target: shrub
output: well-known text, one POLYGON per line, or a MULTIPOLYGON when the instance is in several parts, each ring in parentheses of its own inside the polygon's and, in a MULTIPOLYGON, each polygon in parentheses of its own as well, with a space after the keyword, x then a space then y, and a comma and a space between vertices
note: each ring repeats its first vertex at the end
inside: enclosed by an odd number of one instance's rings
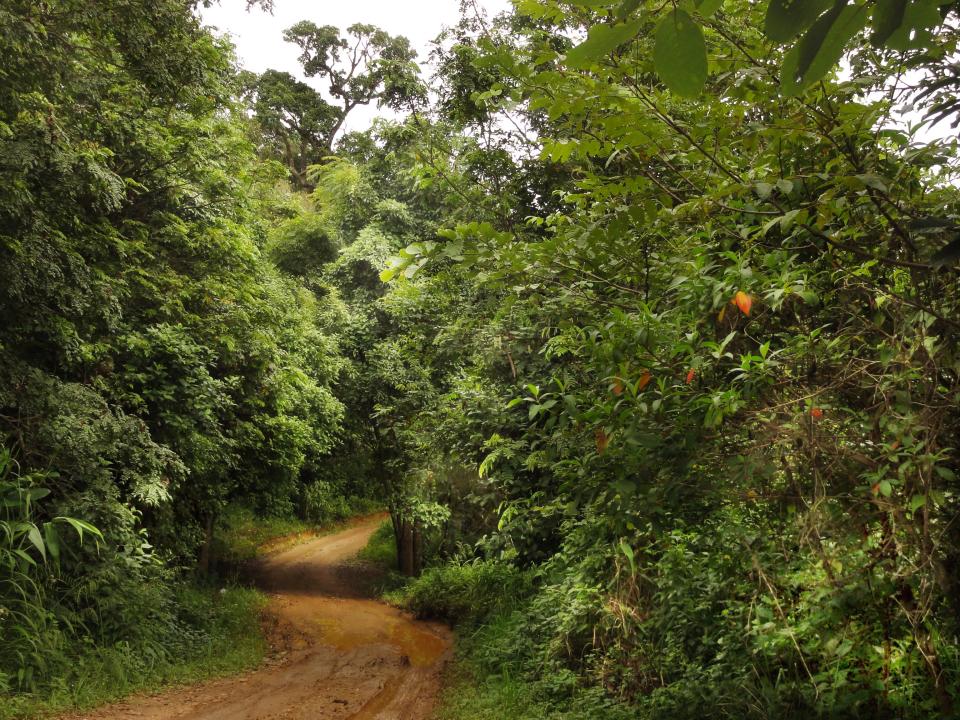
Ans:
POLYGON ((423 574, 390 598, 421 617, 442 620, 457 624, 471 624, 479 622, 495 614, 505 612, 515 606, 532 591, 532 575, 507 564, 494 561, 476 560, 464 563, 452 563, 426 569, 423 574))

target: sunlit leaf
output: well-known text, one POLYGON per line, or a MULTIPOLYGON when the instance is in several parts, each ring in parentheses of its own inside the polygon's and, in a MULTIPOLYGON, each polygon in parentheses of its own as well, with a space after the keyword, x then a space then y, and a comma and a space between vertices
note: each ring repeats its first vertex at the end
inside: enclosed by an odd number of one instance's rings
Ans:
POLYGON ((666 15, 660 22, 656 31, 654 53, 654 64, 657 72, 663 82, 672 92, 685 97, 695 97, 700 94, 705 84, 708 72, 706 46, 700 26, 684 10, 676 9, 666 15))
POLYGON ((639 31, 642 21, 635 20, 630 22, 620 23, 614 25, 602 24, 595 25, 589 29, 587 39, 566 53, 566 64, 573 68, 583 68, 611 53, 622 45, 635 37, 639 31))

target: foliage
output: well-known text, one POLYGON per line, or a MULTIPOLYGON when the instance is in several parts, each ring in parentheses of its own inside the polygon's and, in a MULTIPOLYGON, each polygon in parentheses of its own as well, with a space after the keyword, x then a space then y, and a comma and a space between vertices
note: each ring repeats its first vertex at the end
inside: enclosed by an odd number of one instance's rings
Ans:
POLYGON ((176 613, 165 618, 167 635, 148 642, 124 640, 111 645, 75 647, 59 659, 43 692, 32 695, 21 694, 9 696, 0 692, 0 715, 1 719, 41 716, 67 709, 95 707, 136 692, 157 690, 165 686, 192 683, 253 668, 260 664, 268 647, 260 632, 260 616, 266 597, 250 589, 204 590, 182 586, 175 588, 172 601, 176 613))
POLYGON ((393 600, 422 618, 438 619, 457 624, 470 624, 480 622, 514 605, 530 592, 531 582, 530 576, 509 565, 496 562, 479 560, 465 563, 451 563, 429 568, 419 577, 392 596, 393 600))
MULTIPOLYGON (((934 73, 903 83, 912 56, 875 51, 864 34, 833 26, 859 10, 842 2, 813 13, 811 30, 827 36, 823 51, 801 40, 798 51, 770 46, 762 35, 766 3, 704 3, 702 10, 635 2, 615 25, 600 29, 614 4, 536 0, 490 24, 465 23, 457 39, 476 70, 446 77, 448 83, 494 79, 469 97, 482 112, 470 122, 537 128, 541 162, 558 166, 555 207, 533 207, 522 227, 480 205, 471 223, 453 219, 434 239, 408 245, 383 274, 406 299, 446 281, 465 283, 488 302, 475 309, 447 295, 459 310, 427 346, 440 348, 451 329, 486 340, 484 348, 460 341, 459 379, 442 377, 438 405, 412 408, 395 420, 423 446, 479 466, 486 492, 473 492, 474 500, 498 508, 497 527, 479 527, 477 553, 548 569, 528 624, 542 654, 646 716, 950 716, 956 701, 956 589, 953 582, 956 475, 957 302, 951 232, 956 210, 956 147, 899 125, 894 107, 940 82, 934 73), (656 81, 657 61, 677 63, 694 44, 710 54, 709 73, 687 65, 656 81), (803 91, 784 93, 776 68, 802 54, 803 91), (847 47, 850 81, 826 74, 839 57, 847 47), (705 77, 707 93, 688 103, 672 91, 693 94, 705 77)), ((921 38, 934 57, 946 58, 956 43, 950 24, 921 38)), ((432 378, 444 367, 434 350, 417 357, 432 378)), ((494 153, 509 141, 492 133, 485 148, 494 153)), ((527 676, 546 679, 551 669, 530 665, 527 676)), ((423 158, 437 173, 449 171, 442 161, 423 158)))
POLYGON ((34 691, 38 698, 68 698, 71 680, 88 683, 84 666, 71 676, 71 663, 108 666, 101 687, 133 687, 200 651, 185 640, 216 632, 216 612, 189 620, 184 575, 208 571, 215 518, 229 502, 242 501, 264 513, 297 512, 309 473, 336 444, 344 409, 331 388, 344 365, 328 323, 330 312, 324 300, 299 278, 285 275, 275 266, 296 262, 281 251, 293 235, 322 247, 326 235, 295 220, 301 205, 282 186, 285 171, 274 162, 259 162, 230 49, 200 25, 189 2, 79 2, 59 0, 50 3, 8 2, 0 10, 0 49, 8 60, 0 74, 0 254, 5 280, 0 286, 0 433, 4 438, 3 473, 16 465, 19 479, 3 479, 2 572, 3 639, 0 672, 5 691, 34 691), (272 238, 276 225, 285 223, 288 237, 272 238))
POLYGON ((0 287, 0 428, 24 479, 57 478, 28 519, 6 520, 6 559, 40 551, 31 532, 76 516, 100 529, 103 539, 62 554, 56 576, 29 575, 46 595, 21 646, 47 682, 62 646, 171 648, 166 629, 179 612, 171 566, 208 565, 218 517, 234 502, 251 509, 237 523, 250 538, 259 517, 329 521, 372 497, 390 506, 398 558, 412 572, 429 567, 401 596, 412 609, 480 628, 468 656, 479 709, 493 697, 521 714, 653 717, 951 717, 958 698, 958 463, 957 143, 932 137, 897 109, 910 104, 914 120, 956 116, 956 4, 923 0, 834 2, 520 0, 496 19, 472 11, 437 40, 434 106, 428 107, 408 42, 368 25, 339 30, 303 22, 287 31, 309 76, 324 78, 336 106, 285 74, 239 75, 230 54, 179 3, 107 2, 96 7, 62 1, 4 6, 0 100, 0 255, 9 281, 0 287), (418 105, 412 117, 334 139, 353 106, 374 101, 395 108, 418 105))

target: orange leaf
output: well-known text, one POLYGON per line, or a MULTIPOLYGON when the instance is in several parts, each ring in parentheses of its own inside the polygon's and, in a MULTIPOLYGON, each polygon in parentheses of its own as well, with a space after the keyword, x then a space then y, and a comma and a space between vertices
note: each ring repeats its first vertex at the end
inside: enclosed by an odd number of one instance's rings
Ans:
POLYGON ((645 371, 641 376, 638 382, 638 392, 643 390, 649 384, 652 379, 652 375, 649 371, 645 371))
POLYGON ((733 298, 733 302, 745 316, 749 316, 752 306, 752 297, 743 291, 738 291, 733 298))
POLYGON ((686 376, 686 384, 691 384, 696 376, 696 371, 694 368, 690 368, 686 376))
POLYGON ((813 419, 818 420, 823 417, 823 410, 818 407, 814 407, 810 410, 810 414, 813 419))
POLYGON ((615 378, 612 389, 613 394, 617 396, 622 395, 624 388, 623 383, 620 378, 615 378))
POLYGON ((609 443, 609 437, 606 433, 603 428, 598 428, 595 433, 595 439, 597 451, 600 455, 605 451, 609 443))
POLYGON ((871 493, 875 496, 879 495, 879 483, 876 483, 871 486, 871 493))

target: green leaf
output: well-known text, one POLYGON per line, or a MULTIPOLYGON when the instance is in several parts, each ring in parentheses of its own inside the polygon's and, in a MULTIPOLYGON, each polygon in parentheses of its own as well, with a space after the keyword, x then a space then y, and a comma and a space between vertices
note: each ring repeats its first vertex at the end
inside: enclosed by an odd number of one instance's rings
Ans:
POLYGON ((956 480, 956 475, 953 470, 944 466, 940 465, 935 467, 935 471, 939 477, 943 479, 951 482, 956 480))
POLYGON ((951 265, 960 259, 960 236, 958 236, 932 256, 929 263, 935 267, 941 267, 945 265, 951 265))
POLYGON ((46 545, 50 555, 55 561, 59 561, 60 552, 59 536, 54 523, 47 521, 44 525, 44 537, 46 545))
POLYGON ((882 47, 894 32, 902 25, 907 4, 907 0, 877 0, 873 16, 873 31, 870 38, 872 44, 876 47, 882 47))
POLYGON ((916 48, 924 47, 931 38, 931 29, 936 27, 942 23, 942 17, 939 10, 940 0, 914 0, 907 4, 900 23, 891 33, 884 43, 888 48, 901 51, 916 48))
POLYGON ((582 68, 587 67, 595 61, 609 54, 626 42, 633 39, 637 34, 642 24, 640 19, 625 23, 619 23, 614 25, 602 24, 595 25, 589 29, 587 39, 566 53, 566 64, 573 68, 582 68))
POLYGON ((629 563, 632 573, 636 574, 635 555, 633 549, 625 540, 621 540, 618 547, 627 559, 629 563))
POLYGON ((797 95, 808 85, 821 79, 833 68, 840 59, 848 42, 865 26, 868 15, 866 5, 848 5, 845 0, 839 0, 830 10, 814 23, 797 44, 784 58, 781 74, 782 91, 788 96, 797 95))
POLYGON ((654 64, 657 72, 661 79, 670 90, 680 96, 693 97, 699 95, 707 79, 707 58, 705 41, 701 29, 685 11, 676 9, 662 19, 656 31, 654 54, 654 64))
POLYGON ((926 495, 915 495, 911 500, 908 506, 910 512, 914 512, 926 503, 926 495))
POLYGON ((641 5, 641 0, 625 0, 618 8, 616 12, 616 17, 621 20, 625 19, 635 11, 641 5))
POLYGON ((103 540, 103 535, 99 529, 87 522, 73 518, 60 516, 53 519, 56 522, 64 522, 72 526, 77 533, 82 544, 84 532, 89 533, 99 540, 103 540))
POLYGON ((704 17, 710 17, 721 8, 725 0, 697 0, 696 7, 698 13, 704 17))
POLYGON ((29 540, 40 553, 45 562, 46 560, 46 546, 39 529, 36 525, 31 524, 27 535, 29 540))
POLYGON ((762 200, 767 200, 770 196, 774 188, 774 185, 764 182, 759 182, 754 185, 755 194, 762 200))
POLYGON ((770 0, 764 22, 764 33, 774 42, 783 43, 788 41, 811 26, 816 20, 831 4, 831 0, 770 0))
POLYGON ((889 497, 892 493, 892 483, 888 480, 882 480, 878 485, 878 489, 880 493, 885 497, 889 497))

